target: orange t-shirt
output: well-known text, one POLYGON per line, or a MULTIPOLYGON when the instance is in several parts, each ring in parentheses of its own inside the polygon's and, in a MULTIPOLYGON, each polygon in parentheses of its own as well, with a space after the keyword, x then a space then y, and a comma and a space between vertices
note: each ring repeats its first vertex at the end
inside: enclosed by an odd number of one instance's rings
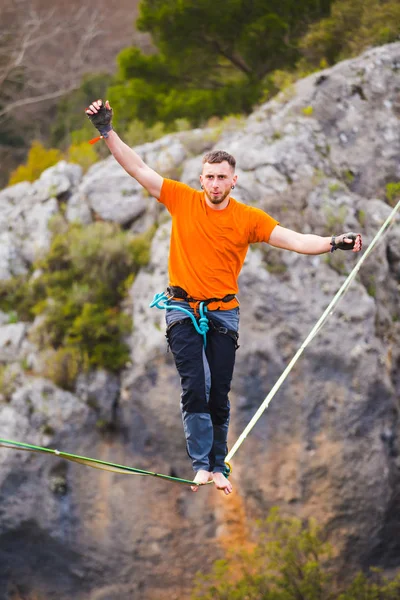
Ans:
MULTIPOLYGON (((196 190, 180 182, 164 179, 159 201, 166 206, 172 217, 172 227, 169 258, 169 285, 182 287, 191 297, 201 300, 212 298, 222 298, 228 294, 236 294, 238 290, 238 277, 246 256, 249 244, 257 242, 268 242, 271 233, 278 222, 260 209, 240 203, 231 197, 228 206, 222 210, 214 210, 207 205, 204 193, 196 190)), ((227 303, 217 302, 209 304, 209 310, 223 309, 227 310, 236 307, 239 303, 235 299, 227 303)))

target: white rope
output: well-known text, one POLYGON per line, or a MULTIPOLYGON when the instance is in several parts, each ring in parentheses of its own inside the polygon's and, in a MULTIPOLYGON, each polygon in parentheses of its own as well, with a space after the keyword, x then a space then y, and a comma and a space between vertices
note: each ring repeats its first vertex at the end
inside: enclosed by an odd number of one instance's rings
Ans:
POLYGON ((328 318, 332 313, 334 308, 340 299, 345 293, 361 267, 395 216, 400 207, 400 200, 393 209, 377 233, 366 251, 355 266, 342 285, 324 312, 285 369, 253 417, 237 440, 227 456, 225 461, 229 462, 237 451, 249 433, 258 421, 285 380, 301 355, 305 349, 325 323, 328 318))

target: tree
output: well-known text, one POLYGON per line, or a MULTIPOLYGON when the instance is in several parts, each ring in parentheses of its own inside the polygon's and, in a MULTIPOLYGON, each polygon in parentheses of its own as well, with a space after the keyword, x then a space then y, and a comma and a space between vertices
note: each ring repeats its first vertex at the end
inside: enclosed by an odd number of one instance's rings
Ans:
POLYGON ((80 85, 81 78, 88 70, 88 59, 93 41, 103 33, 104 17, 100 11, 83 6, 71 12, 68 19, 55 7, 48 9, 37 9, 29 0, 6 0, 1 9, 0 20, 5 24, 0 33, 0 122, 17 111, 30 105, 60 98, 80 85), (64 59, 68 55, 68 62, 64 59))
POLYGON ((292 67, 299 57, 297 42, 311 22, 328 14, 331 0, 232 0, 222 6, 213 0, 180 0, 174 3, 167 0, 142 0, 137 25, 139 30, 150 33, 159 52, 148 56, 134 48, 124 50, 118 57, 119 70, 116 85, 110 89, 110 96, 117 109, 117 116, 125 123, 138 117, 151 124, 159 120, 171 122, 178 117, 186 117, 196 124, 214 115, 219 116, 235 112, 249 112, 260 97, 263 78, 274 69, 292 67))
POLYGON ((230 67, 252 80, 262 79, 272 68, 278 68, 292 64, 298 55, 296 45, 298 39, 307 29, 310 23, 324 16, 329 12, 331 0, 232 0, 222 7, 213 0, 201 0, 194 2, 187 0, 172 3, 167 0, 143 0, 140 6, 140 13, 137 25, 139 30, 149 32, 160 52, 167 60, 172 70, 193 81, 200 81, 208 74, 205 85, 217 85, 221 75, 230 67))
POLYGON ((309 63, 318 66, 323 58, 330 64, 349 57, 358 55, 368 47, 393 42, 399 39, 400 33, 400 3, 396 0, 353 0, 349 2, 345 0, 338 0, 332 5, 329 17, 323 19, 318 23, 313 24, 300 43, 300 49, 309 63))

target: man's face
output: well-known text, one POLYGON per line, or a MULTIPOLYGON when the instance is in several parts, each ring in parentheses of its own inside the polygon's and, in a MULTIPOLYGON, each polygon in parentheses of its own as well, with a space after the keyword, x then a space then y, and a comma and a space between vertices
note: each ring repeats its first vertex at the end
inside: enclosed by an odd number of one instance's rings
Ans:
POLYGON ((201 183, 204 187, 204 189, 207 199, 215 206, 221 205, 229 196, 232 187, 236 182, 238 176, 234 174, 234 170, 226 160, 221 163, 205 163, 200 178, 201 183))

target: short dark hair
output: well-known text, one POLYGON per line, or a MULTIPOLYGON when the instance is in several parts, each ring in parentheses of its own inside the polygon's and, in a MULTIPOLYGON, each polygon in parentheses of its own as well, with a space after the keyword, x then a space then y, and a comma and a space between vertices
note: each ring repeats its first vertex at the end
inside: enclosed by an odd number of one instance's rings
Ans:
POLYGON ((208 153, 204 156, 202 162, 204 166, 205 163, 214 164, 218 164, 226 161, 235 171, 236 161, 234 157, 228 153, 222 150, 215 150, 208 153))

